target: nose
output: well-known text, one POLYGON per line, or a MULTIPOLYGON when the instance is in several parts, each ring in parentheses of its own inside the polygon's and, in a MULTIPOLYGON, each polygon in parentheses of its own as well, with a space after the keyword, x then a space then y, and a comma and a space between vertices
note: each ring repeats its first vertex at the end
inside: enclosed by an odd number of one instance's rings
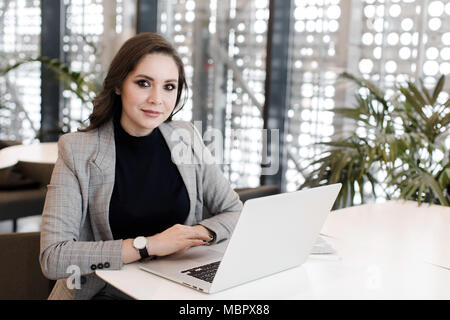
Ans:
POLYGON ((158 87, 153 87, 149 94, 147 101, 152 104, 158 105, 162 103, 162 94, 161 89, 157 88, 158 87))

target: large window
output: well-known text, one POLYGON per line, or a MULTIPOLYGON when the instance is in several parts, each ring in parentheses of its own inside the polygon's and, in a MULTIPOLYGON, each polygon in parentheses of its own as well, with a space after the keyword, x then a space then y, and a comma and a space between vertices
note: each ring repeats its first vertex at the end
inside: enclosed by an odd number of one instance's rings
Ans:
MULTIPOLYGON (((40 72, 41 66, 39 62, 25 64, 9 72, 4 76, 0 77, 0 139, 30 142, 35 138, 39 130, 41 117, 40 112, 41 107, 40 72)), ((1 0, 0 5, 0 69, 15 64, 21 60, 39 55, 40 50, 41 16, 40 1, 13 1, 1 0)))
POLYGON ((304 180, 304 171, 308 172, 308 167, 312 158, 322 150, 315 143, 328 140, 334 133, 336 124, 334 120, 333 108, 338 105, 342 105, 345 97, 345 90, 336 83, 339 72, 346 70, 347 60, 347 36, 349 29, 348 23, 350 7, 338 0, 332 1, 296 1, 293 14, 291 56, 292 77, 291 84, 290 104, 287 112, 288 126, 288 132, 285 138, 289 156, 285 175, 286 191, 295 191, 304 180))
POLYGON ((63 60, 69 65, 71 71, 80 72, 86 75, 86 80, 93 84, 92 88, 83 91, 91 95, 84 101, 80 100, 74 93, 66 89, 62 92, 62 101, 61 116, 63 124, 62 128, 64 132, 73 131, 80 127, 80 121, 86 120, 92 111, 92 104, 88 100, 93 97, 100 88, 112 58, 126 38, 135 34, 135 28, 136 0, 105 0, 65 0, 64 5, 65 25, 62 41, 63 60))
POLYGON ((360 57, 358 69, 364 76, 373 80, 386 87, 391 87, 397 82, 403 82, 407 79, 423 78, 426 86, 433 86, 440 74, 450 74, 450 25, 448 21, 450 14, 450 2, 443 1, 403 0, 405 1, 365 1, 361 8, 362 14, 360 52, 360 57))
POLYGON ((181 1, 162 1, 160 5, 160 31, 174 42, 185 63, 190 89, 189 99, 185 109, 177 115, 179 119, 199 121, 202 130, 214 129, 222 132, 224 139, 223 162, 223 169, 233 186, 258 186, 260 182, 262 145, 262 134, 263 122, 262 113, 264 96, 267 23, 269 18, 269 0, 229 1, 204 0, 200 1, 181 1))
MULTIPOLYGON (((373 81, 390 95, 393 91, 388 89, 399 84, 404 84, 406 80, 414 81, 420 78, 424 80, 425 86, 429 88, 435 85, 437 80, 441 74, 448 75, 450 71, 450 5, 449 1, 397 0, 369 0, 361 1, 339 0, 305 1, 296 0, 292 17, 293 21, 291 58, 292 76, 290 103, 288 110, 289 131, 285 137, 290 155, 285 173, 285 186, 288 191, 295 190, 304 180, 304 176, 313 168, 309 165, 323 149, 313 143, 321 141, 329 141, 335 132, 352 129, 362 136, 369 135, 361 128, 348 128, 348 124, 341 122, 333 116, 333 108, 354 105, 354 90, 337 77, 340 73, 346 71, 373 81)), ((445 101, 448 97, 448 91, 441 93, 440 100, 445 101)), ((386 173, 379 172, 380 179, 386 173)), ((447 80, 446 86, 450 89, 450 84, 447 80)))

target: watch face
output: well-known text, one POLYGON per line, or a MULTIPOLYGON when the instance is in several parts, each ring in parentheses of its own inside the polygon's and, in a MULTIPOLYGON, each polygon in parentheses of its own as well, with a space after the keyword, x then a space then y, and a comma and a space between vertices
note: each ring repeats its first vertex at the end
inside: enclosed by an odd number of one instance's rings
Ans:
POLYGON ((134 240, 133 244, 135 248, 140 249, 144 249, 146 247, 147 241, 145 237, 138 237, 134 240))

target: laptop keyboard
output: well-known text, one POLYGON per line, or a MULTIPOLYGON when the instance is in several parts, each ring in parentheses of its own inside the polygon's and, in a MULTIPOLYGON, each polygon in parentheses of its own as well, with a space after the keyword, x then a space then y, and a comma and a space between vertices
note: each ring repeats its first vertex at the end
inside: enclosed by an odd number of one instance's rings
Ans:
POLYGON ((181 273, 185 273, 190 276, 203 280, 207 282, 212 283, 221 261, 216 262, 204 265, 190 269, 182 271, 181 272, 181 273))

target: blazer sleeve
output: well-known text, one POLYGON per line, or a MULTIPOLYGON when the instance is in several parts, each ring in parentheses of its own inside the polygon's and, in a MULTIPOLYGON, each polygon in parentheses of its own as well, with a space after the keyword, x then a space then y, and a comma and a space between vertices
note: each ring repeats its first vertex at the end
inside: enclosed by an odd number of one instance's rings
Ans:
MULTIPOLYGON (((72 152, 72 144, 77 143, 74 135, 69 134, 61 137, 58 143, 58 158, 53 171, 51 180, 49 184, 42 216, 40 252, 40 263, 42 271, 47 278, 55 280, 65 278, 73 273, 74 267, 78 267, 81 275, 93 273, 93 266, 105 265, 114 270, 122 268, 122 240, 89 242, 78 241, 82 225, 87 218, 87 209, 83 215, 83 199, 79 177, 76 173, 74 152, 72 152)), ((85 168, 88 165, 86 160, 85 168)), ((83 178, 88 180, 88 176, 83 178)))
POLYGON ((198 223, 215 232, 216 236, 215 242, 230 238, 233 231, 239 218, 243 205, 239 198, 238 194, 233 190, 229 182, 225 177, 219 167, 215 162, 214 158, 208 149, 204 144, 199 132, 194 127, 194 143, 197 147, 198 152, 201 152, 200 159, 200 170, 202 185, 202 190, 203 202, 207 209, 213 216, 198 223))

